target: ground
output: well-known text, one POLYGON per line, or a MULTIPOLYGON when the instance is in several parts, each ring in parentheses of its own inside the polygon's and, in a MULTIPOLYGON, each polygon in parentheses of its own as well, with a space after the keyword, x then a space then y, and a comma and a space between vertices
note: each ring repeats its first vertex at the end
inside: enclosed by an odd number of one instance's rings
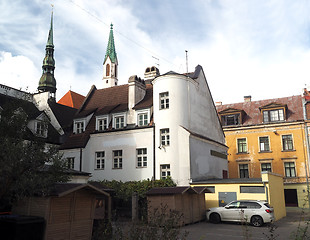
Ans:
MULTIPOLYGON (((253 240, 276 239, 298 239, 290 235, 297 231, 299 224, 301 224, 299 229, 304 229, 306 226, 306 222, 310 220, 310 210, 308 209, 303 211, 299 208, 287 208, 287 215, 286 217, 275 222, 274 224, 276 228, 273 234, 274 234, 275 238, 271 238, 270 225, 265 225, 262 227, 254 227, 249 225, 245 225, 234 223, 226 223, 214 224, 207 222, 202 222, 194 224, 189 225, 182 227, 182 231, 188 231, 189 233, 187 240, 206 240, 212 239, 216 240, 218 239, 222 240, 249 239, 253 240)), ((310 235, 310 228, 307 232, 308 234, 308 240, 310 235)))

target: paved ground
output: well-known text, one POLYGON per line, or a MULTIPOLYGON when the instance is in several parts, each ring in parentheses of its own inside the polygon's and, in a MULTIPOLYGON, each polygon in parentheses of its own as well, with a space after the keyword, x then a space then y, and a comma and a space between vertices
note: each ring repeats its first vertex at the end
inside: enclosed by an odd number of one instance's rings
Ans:
MULTIPOLYGON (((302 238, 296 238, 296 233, 298 229, 304 229, 308 227, 307 222, 310 228, 310 211, 297 208, 287 208, 287 216, 274 223, 275 228, 273 234, 272 232, 271 225, 265 225, 261 227, 255 227, 248 225, 244 225, 233 223, 226 223, 214 224, 207 222, 202 222, 182 227, 183 231, 189 231, 188 240, 218 240, 216 239, 225 240, 246 239, 252 240, 256 240, 275 239, 279 240, 294 239, 300 239, 302 238)), ((308 229, 307 234, 308 237, 303 239, 310 239, 310 229, 308 229)))

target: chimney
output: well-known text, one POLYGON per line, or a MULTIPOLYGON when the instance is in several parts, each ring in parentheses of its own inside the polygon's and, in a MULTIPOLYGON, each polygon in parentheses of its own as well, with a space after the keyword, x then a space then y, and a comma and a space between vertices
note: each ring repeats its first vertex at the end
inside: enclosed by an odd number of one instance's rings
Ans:
POLYGON ((134 75, 130 77, 128 81, 128 105, 129 113, 128 120, 128 124, 132 124, 136 122, 133 107, 145 97, 146 91, 146 85, 144 80, 140 78, 137 77, 137 75, 134 75))
POLYGON ((244 96, 244 102, 251 102, 251 95, 247 95, 249 96, 244 96))
POLYGON ((149 82, 155 78, 156 77, 160 75, 159 69, 154 66, 150 67, 147 67, 145 71, 144 76, 145 81, 149 82))
POLYGON ((214 104, 217 106, 221 106, 223 104, 221 103, 223 102, 219 101, 214 104))

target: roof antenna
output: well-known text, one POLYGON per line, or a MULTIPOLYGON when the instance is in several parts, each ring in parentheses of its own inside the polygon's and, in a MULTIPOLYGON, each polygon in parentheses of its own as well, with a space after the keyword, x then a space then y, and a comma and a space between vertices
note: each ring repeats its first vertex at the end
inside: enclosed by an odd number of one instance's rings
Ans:
POLYGON ((188 52, 189 51, 185 50, 186 56, 186 73, 188 73, 188 52))

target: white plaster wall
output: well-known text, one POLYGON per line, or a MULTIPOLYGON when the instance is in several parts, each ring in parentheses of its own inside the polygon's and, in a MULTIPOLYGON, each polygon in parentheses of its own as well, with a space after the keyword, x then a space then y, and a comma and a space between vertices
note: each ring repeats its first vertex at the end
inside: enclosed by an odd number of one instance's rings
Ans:
MULTIPOLYGON (((63 159, 74 157, 74 170, 80 171, 80 149, 71 149, 67 150, 60 150, 60 153, 64 154, 63 155, 63 159)), ((83 169, 82 170, 83 172, 83 169)))
POLYGON ((223 133, 222 129, 213 100, 212 96, 204 75, 201 70, 199 77, 195 80, 197 80, 197 84, 190 84, 189 98, 190 100, 190 125, 188 129, 196 133, 198 133, 206 137, 210 138, 223 144, 225 144, 225 137, 223 133))
MULTIPOLYGON (((199 78, 194 80, 183 75, 173 74, 165 75, 157 77, 153 82, 153 90, 154 120, 156 128, 155 144, 156 158, 156 178, 160 179, 160 164, 170 164, 170 170, 173 180, 179 185, 188 185, 192 176, 190 176, 190 164, 191 158, 190 153, 189 133, 184 129, 179 129, 182 127, 199 134, 225 144, 225 139, 210 92, 202 71, 199 78), (160 129, 169 128, 170 136, 170 145, 165 147, 160 148, 160 129), (169 91, 169 109, 159 109, 159 94, 169 91)), ((206 151, 202 148, 195 149, 199 156, 206 151)), ((214 171, 205 171, 204 178, 209 174, 214 175, 214 171)), ((217 167, 222 169, 221 162, 217 167)), ((211 163, 217 164, 217 162, 211 163)), ((212 159, 207 159, 212 161, 212 159)))
POLYGON ((189 141, 190 143, 190 157, 191 159, 190 176, 193 182, 205 180, 210 179, 223 178, 223 170, 228 171, 228 160, 214 156, 211 155, 210 151, 213 150, 221 153, 225 153, 227 149, 224 146, 199 139, 195 137, 190 137, 189 141))
POLYGON ((129 181, 136 180, 151 179, 153 175, 153 128, 142 129, 104 133, 92 134, 86 147, 83 152, 83 171, 92 173, 91 180, 114 180, 129 181), (147 148, 147 167, 143 168, 137 168, 136 155, 136 148, 147 148), (113 169, 113 150, 123 150, 123 165, 122 169, 113 169), (105 170, 99 170, 95 169, 95 152, 99 151, 105 151, 105 170))

